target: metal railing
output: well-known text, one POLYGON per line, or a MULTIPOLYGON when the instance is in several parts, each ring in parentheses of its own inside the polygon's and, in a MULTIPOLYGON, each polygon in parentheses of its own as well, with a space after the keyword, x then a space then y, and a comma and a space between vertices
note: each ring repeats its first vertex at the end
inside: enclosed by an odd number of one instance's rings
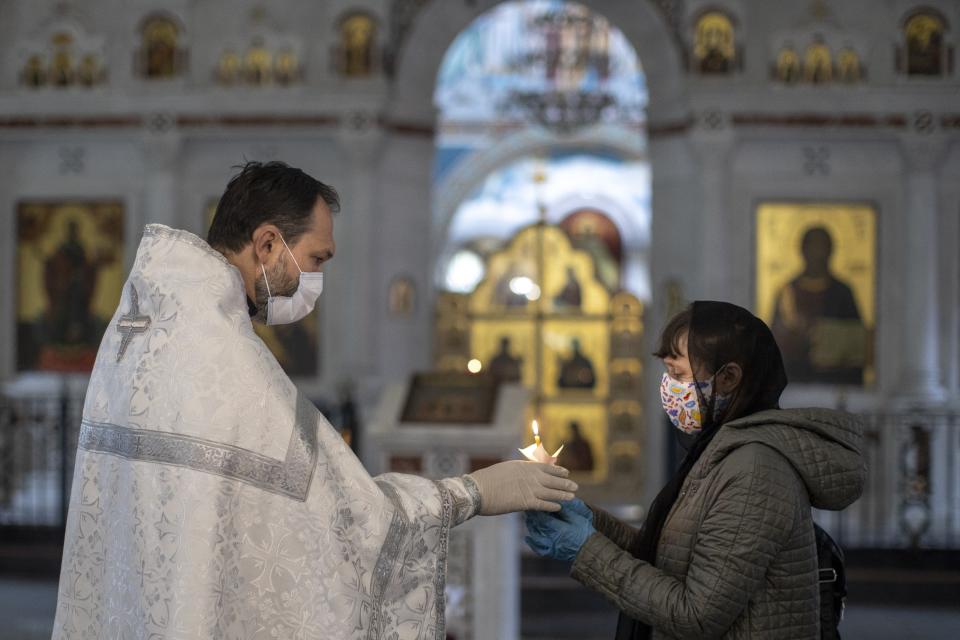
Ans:
MULTIPOLYGON (((886 412, 864 415, 866 430, 864 455, 869 469, 863 496, 844 512, 815 511, 814 518, 846 548, 917 548, 960 549, 960 413, 919 411, 898 413, 886 412)), ((58 529, 64 526, 82 410, 82 397, 65 393, 55 396, 13 398, 0 396, 0 541, 11 531, 37 528, 58 529)))
POLYGON ((864 454, 868 467, 867 479, 863 494, 857 502, 842 512, 815 511, 814 518, 846 548, 903 548, 960 549, 960 415, 954 412, 917 410, 910 412, 883 412, 864 415, 865 427, 864 454))
POLYGON ((63 393, 56 396, 15 398, 0 397, 0 534, 16 528, 62 528, 65 522, 81 415, 83 398, 63 393))

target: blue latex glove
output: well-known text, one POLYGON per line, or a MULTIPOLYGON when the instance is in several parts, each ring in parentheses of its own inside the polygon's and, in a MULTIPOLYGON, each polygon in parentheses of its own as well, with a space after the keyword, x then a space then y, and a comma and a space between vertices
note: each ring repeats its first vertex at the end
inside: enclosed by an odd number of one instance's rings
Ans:
POLYGON ((579 499, 561 503, 561 511, 556 514, 538 511, 525 511, 526 525, 529 532, 524 541, 536 554, 568 562, 572 562, 585 542, 595 531, 592 523, 593 519, 592 511, 579 499))

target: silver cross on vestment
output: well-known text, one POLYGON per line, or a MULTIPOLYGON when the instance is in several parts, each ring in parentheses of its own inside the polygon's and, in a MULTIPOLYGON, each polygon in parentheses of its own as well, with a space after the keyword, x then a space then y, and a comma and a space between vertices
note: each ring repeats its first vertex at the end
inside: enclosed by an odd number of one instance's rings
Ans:
POLYGON ((116 361, 119 362, 123 357, 134 335, 146 332, 150 325, 151 321, 150 317, 145 315, 140 315, 138 293, 132 282, 129 286, 130 296, 130 308, 129 312, 120 317, 117 323, 117 330, 121 333, 122 337, 121 342, 116 361))

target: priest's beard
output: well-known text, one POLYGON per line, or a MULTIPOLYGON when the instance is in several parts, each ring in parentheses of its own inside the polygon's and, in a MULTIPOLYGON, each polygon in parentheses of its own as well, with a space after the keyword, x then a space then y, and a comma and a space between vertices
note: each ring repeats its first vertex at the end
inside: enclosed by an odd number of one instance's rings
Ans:
MULTIPOLYGON (((293 278, 287 273, 285 255, 281 254, 280 258, 274 266, 266 270, 266 275, 269 279, 269 292, 278 297, 291 296, 297 289, 299 285, 299 278, 293 278)), ((269 295, 266 281, 262 271, 260 276, 255 282, 255 301, 257 311, 252 320, 266 325, 269 295)))

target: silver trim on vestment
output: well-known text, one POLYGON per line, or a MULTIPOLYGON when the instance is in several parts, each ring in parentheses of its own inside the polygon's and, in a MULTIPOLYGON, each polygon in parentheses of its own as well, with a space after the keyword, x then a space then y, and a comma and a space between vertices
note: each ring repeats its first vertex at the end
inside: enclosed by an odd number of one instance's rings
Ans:
POLYGON ((455 522, 460 523, 464 522, 467 518, 467 514, 474 515, 480 513, 481 503, 481 496, 479 487, 473 477, 468 474, 462 477, 463 483, 471 502, 463 505, 459 499, 455 503, 455 522))
POLYGON ((285 459, 279 460, 242 448, 186 435, 125 427, 113 424, 82 420, 78 445, 81 449, 118 456, 127 459, 182 467, 240 481, 267 491, 287 496, 302 502, 306 500, 315 468, 318 452, 318 430, 317 409, 299 392, 297 396, 295 421, 285 459))
POLYGON ((394 511, 390 525, 376 562, 371 582, 371 598, 372 604, 371 619, 367 634, 368 640, 380 640, 383 632, 384 595, 395 570, 396 565, 400 558, 400 553, 410 525, 405 516, 405 512, 399 495, 395 487, 388 483, 378 481, 377 485, 389 499, 394 507, 394 511))
POLYGON ((453 509, 450 491, 439 482, 434 482, 439 492, 442 506, 441 513, 441 520, 439 536, 439 548, 437 554, 437 568, 435 573, 436 623, 436 631, 435 640, 446 640, 445 623, 445 588, 449 542, 450 528, 453 509))

